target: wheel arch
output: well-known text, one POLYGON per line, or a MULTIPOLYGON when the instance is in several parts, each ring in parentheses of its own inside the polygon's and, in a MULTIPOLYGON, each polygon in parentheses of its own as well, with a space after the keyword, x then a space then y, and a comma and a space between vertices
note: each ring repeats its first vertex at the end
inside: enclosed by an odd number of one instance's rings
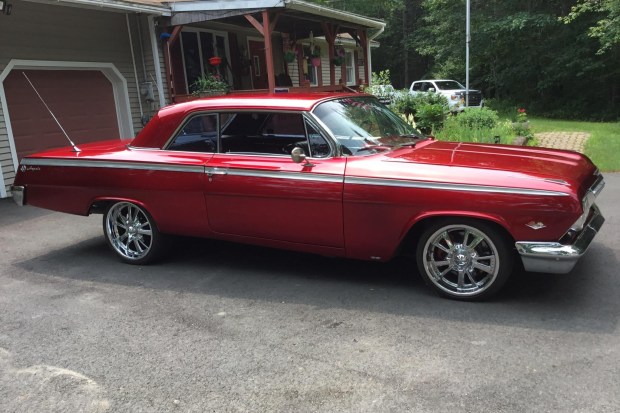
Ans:
POLYGON ((502 217, 491 214, 484 214, 468 211, 434 211, 421 214, 413 218, 402 235, 396 255, 408 255, 409 252, 414 252, 419 238, 427 227, 442 219, 452 219, 463 218, 483 222, 491 225, 495 228, 514 245, 515 239, 509 229, 509 225, 502 217))
POLYGON ((118 202, 127 202, 135 204, 139 206, 144 209, 152 216, 152 213, 148 206, 143 202, 131 198, 119 197, 99 197, 92 200, 89 207, 88 211, 88 215, 93 214, 103 214, 109 207, 109 206, 118 202))

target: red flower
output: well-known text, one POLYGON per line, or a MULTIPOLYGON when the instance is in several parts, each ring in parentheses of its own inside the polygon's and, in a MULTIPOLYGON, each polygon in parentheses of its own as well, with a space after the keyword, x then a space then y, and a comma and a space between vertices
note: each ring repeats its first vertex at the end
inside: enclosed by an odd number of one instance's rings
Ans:
POLYGON ((518 113, 526 113, 526 109, 522 108, 520 108, 519 110, 518 108, 518 113))

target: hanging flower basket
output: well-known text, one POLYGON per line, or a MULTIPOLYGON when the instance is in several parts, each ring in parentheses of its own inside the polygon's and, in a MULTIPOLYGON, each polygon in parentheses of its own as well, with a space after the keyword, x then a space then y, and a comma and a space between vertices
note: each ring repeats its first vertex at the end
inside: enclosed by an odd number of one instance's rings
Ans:
POLYGON ((295 60, 296 56, 296 53, 293 51, 289 51, 291 50, 284 52, 284 59, 286 63, 291 63, 295 60))
POLYGON ((214 56, 210 58, 209 59, 209 63, 213 66, 217 66, 221 64, 222 60, 222 58, 218 56, 214 56))
POLYGON ((339 56, 332 58, 332 64, 333 62, 334 66, 342 66, 342 65, 344 62, 344 58, 339 56))

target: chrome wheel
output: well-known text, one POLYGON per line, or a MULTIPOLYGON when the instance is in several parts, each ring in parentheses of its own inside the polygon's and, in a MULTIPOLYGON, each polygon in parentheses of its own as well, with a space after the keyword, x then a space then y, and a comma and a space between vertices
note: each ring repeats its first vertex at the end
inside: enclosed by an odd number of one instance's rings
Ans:
POLYGON ((469 223, 457 223, 436 225, 425 232, 421 238, 417 255, 420 270, 429 282, 442 294, 454 298, 469 299, 486 297, 497 291, 505 282, 512 271, 512 263, 510 252, 504 239, 489 225, 472 221, 470 226, 469 220, 463 220, 469 223))
POLYGON ((147 212, 138 206, 128 202, 118 202, 110 207, 104 217, 104 228, 107 240, 114 251, 118 253, 124 260, 131 262, 145 261, 153 249, 156 233, 156 231, 147 212))

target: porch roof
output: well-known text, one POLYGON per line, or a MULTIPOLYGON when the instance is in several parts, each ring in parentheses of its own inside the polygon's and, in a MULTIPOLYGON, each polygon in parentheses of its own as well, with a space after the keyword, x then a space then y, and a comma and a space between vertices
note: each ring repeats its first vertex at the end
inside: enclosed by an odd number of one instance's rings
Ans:
MULTIPOLYGON (((164 16, 171 16, 171 9, 161 0, 56 0, 60 4, 65 4, 71 6, 86 8, 106 9, 118 11, 143 13, 164 16)), ((37 0, 32 0, 36 2, 39 1, 43 4, 43 1, 37 0)))
POLYGON ((300 38, 307 37, 310 30, 316 35, 323 33, 322 23, 328 20, 339 25, 344 29, 368 29, 370 39, 382 32, 386 24, 382 21, 364 16, 315 4, 300 0, 177 0, 173 2, 164 3, 169 5, 173 15, 171 21, 172 25, 187 24, 216 20, 222 21, 236 25, 251 27, 243 15, 258 13, 267 10, 275 12, 279 17, 273 30, 289 33, 300 38))

